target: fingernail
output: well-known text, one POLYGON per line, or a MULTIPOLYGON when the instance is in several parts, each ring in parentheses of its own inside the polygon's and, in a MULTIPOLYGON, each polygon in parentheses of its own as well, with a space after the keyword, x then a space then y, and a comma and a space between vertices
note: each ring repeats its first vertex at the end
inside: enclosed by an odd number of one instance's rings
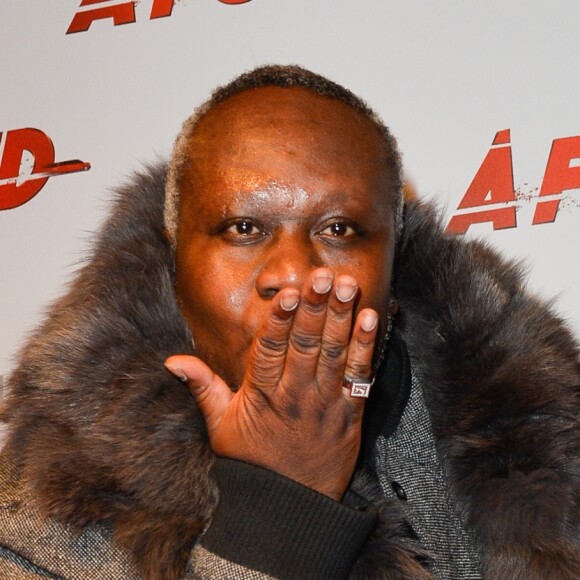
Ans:
POLYGON ((361 318, 361 327, 364 331, 368 332, 372 331, 376 327, 378 318, 376 314, 368 312, 364 314, 361 318))
POLYGON ((171 373, 175 376, 181 381, 185 383, 187 382, 187 378, 183 371, 180 368, 172 366, 166 363, 164 363, 165 368, 171 373))
POLYGON ((286 294, 281 297, 280 302, 282 309, 286 311, 290 311, 294 310, 297 306, 299 302, 299 294, 289 293, 291 294, 286 294))
POLYGON ((347 302, 353 299, 357 291, 357 287, 356 283, 343 281, 336 287, 336 295, 338 299, 342 302, 347 302))
POLYGON ((325 273, 320 273, 315 276, 313 280, 313 289, 319 294, 324 294, 328 292, 331 288, 333 279, 332 275, 325 273))

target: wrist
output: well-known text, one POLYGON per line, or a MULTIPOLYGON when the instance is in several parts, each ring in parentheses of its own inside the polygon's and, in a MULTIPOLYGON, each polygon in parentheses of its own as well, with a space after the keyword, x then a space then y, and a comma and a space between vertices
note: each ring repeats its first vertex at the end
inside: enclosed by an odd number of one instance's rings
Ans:
POLYGON ((354 509, 341 504, 307 487, 265 469, 234 460, 217 459, 213 470, 218 482, 220 498, 212 523, 201 541, 205 548, 223 558, 276 577, 328 577, 339 578, 347 576, 362 545, 376 524, 377 518, 376 510, 368 504, 363 508, 354 509))

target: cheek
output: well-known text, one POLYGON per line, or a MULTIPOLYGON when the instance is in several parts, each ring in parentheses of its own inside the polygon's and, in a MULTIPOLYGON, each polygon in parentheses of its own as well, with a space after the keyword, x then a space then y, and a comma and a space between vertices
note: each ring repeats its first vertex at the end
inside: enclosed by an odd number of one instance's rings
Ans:
POLYGON ((210 326, 219 331, 222 324, 238 320, 243 309, 244 297, 244 290, 236 286, 232 276, 223 268, 223 264, 212 266, 211 262, 203 259, 203 263, 177 270, 177 292, 182 308, 195 335, 205 327, 210 326))
POLYGON ((251 340, 252 332, 251 321, 248 321, 248 312, 253 312, 252 303, 253 289, 250 273, 245 271, 238 261, 233 264, 222 256, 217 260, 207 253, 197 253, 206 257, 197 264, 194 260, 177 262, 177 293, 183 313, 189 325, 200 355, 214 360, 226 351, 230 357, 233 353, 242 354, 251 340))
POLYGON ((375 277, 360 282, 360 286, 361 298, 359 308, 369 307, 374 309, 381 315, 388 309, 390 290, 390 285, 388 279, 375 277))
POLYGON ((392 271, 390 259, 377 257, 377 260, 364 261, 360 266, 356 276, 359 282, 361 298, 359 308, 369 307, 375 309, 379 314, 381 320, 386 320, 391 287, 391 277, 392 271))

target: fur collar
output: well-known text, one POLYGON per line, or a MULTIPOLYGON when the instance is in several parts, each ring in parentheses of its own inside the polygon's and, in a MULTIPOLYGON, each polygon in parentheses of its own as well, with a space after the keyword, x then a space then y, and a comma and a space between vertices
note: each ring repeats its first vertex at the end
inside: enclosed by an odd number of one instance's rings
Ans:
MULTIPOLYGON (((163 235, 162 211, 165 165, 146 169, 118 192, 113 212, 96 239, 90 256, 64 297, 57 301, 20 355, 20 364, 11 378, 5 417, 9 424, 6 449, 28 481, 45 515, 82 527, 112 521, 118 541, 129 549, 148 578, 175 578, 182 574, 191 546, 209 520, 217 495, 209 474, 212 461, 202 419, 186 389, 165 371, 162 362, 170 354, 191 352, 189 333, 178 309, 173 292, 172 252, 163 235)), ((468 524, 475 530, 487 578, 576 578, 579 569, 579 368, 575 340, 549 308, 523 290, 520 268, 504 261, 481 244, 445 236, 431 208, 418 204, 407 207, 405 228, 398 255, 395 290, 401 310, 397 323, 423 382, 437 442, 468 524)), ((390 578, 429 578, 421 564, 421 550, 404 539, 402 518, 394 506, 382 500, 370 477, 360 475, 353 485, 382 505, 381 525, 358 564, 357 575, 390 578)))

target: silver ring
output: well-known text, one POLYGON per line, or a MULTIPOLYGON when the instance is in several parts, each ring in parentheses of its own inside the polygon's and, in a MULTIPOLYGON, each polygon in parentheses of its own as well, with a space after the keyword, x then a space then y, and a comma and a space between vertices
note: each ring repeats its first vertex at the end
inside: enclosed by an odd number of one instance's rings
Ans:
POLYGON ((343 379, 343 383, 351 389, 350 396, 360 398, 369 398, 370 390, 373 385, 375 381, 374 375, 371 380, 355 379, 346 374, 345 374, 343 379))

